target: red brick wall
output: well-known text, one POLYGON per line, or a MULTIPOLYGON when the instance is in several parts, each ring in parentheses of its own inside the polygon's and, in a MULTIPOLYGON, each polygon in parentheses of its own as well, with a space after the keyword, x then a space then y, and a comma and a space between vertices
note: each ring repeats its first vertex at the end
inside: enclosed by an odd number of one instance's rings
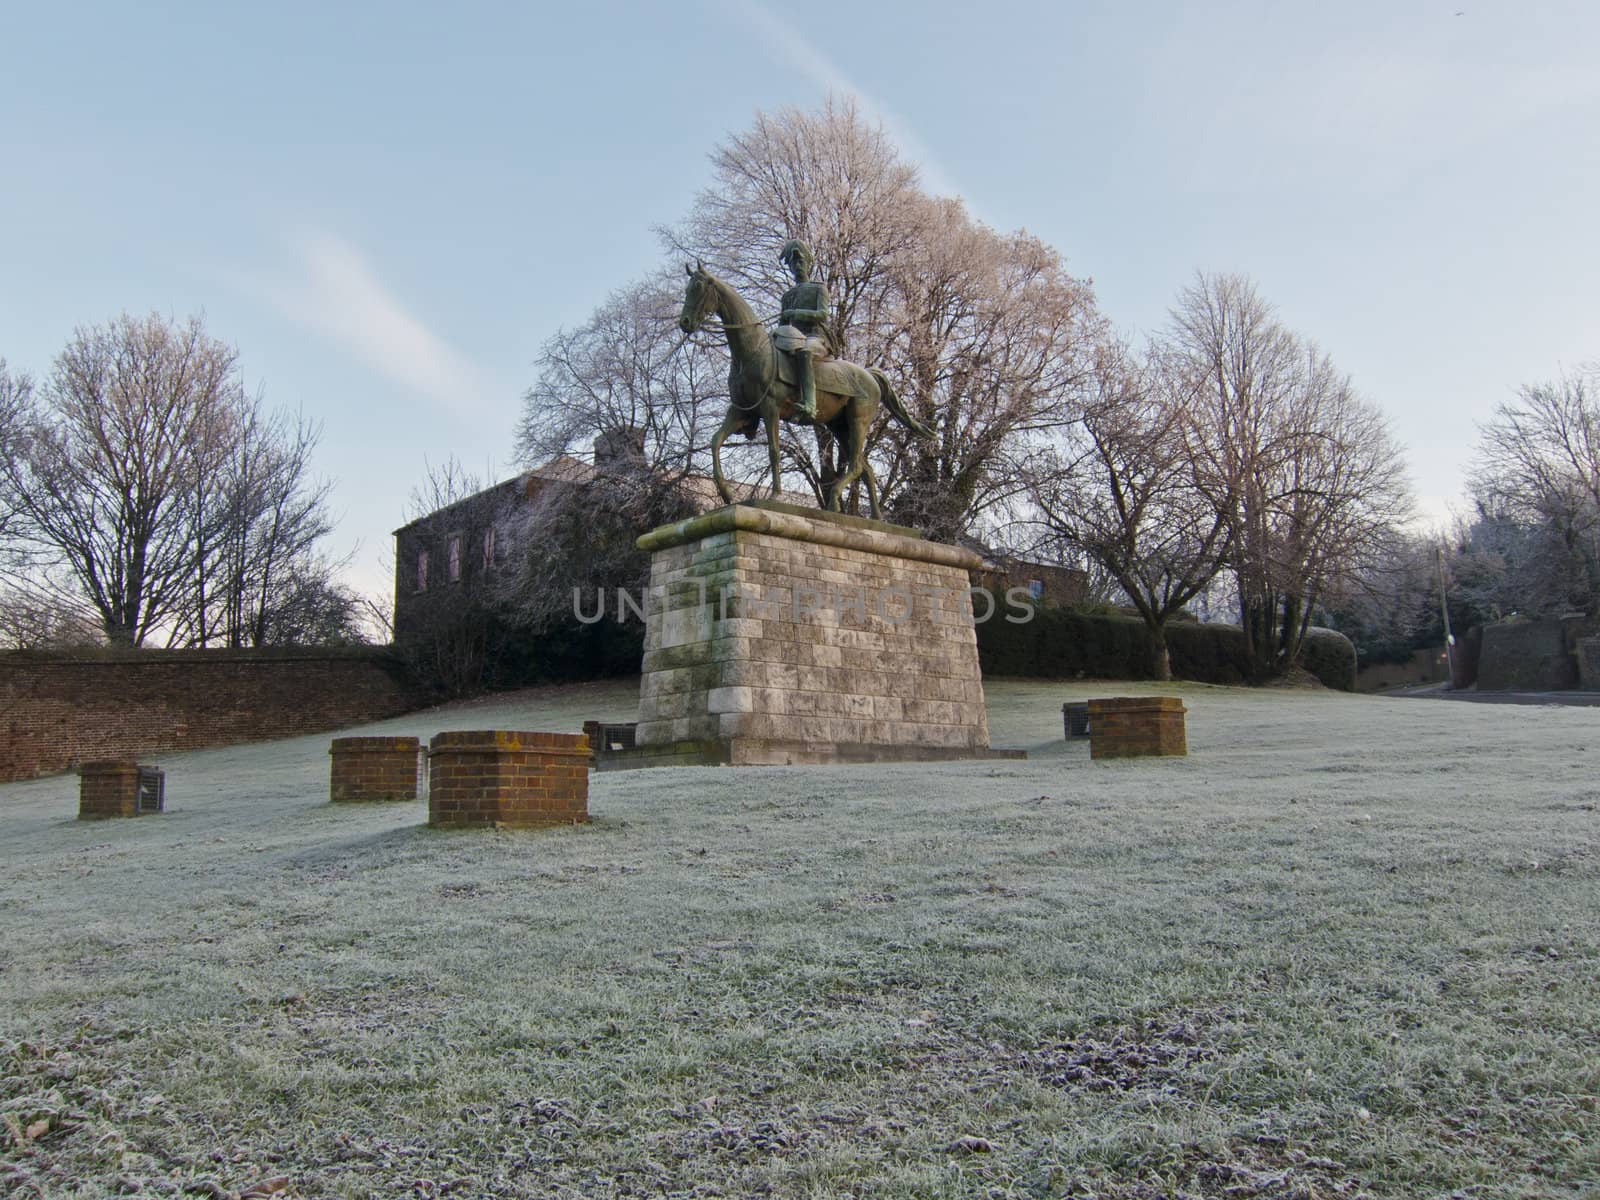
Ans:
POLYGON ((376 648, 270 650, 18 652, 0 653, 0 781, 61 772, 90 759, 141 758, 160 751, 223 745, 323 731, 404 713, 429 702, 389 654, 376 648))

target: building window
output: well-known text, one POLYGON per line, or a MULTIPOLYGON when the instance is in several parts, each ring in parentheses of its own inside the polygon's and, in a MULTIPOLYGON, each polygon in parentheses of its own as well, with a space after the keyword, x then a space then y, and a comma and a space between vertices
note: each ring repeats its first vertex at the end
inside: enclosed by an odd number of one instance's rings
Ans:
POLYGON ((484 530, 482 542, 483 548, 483 565, 486 570, 493 569, 495 562, 495 528, 491 526, 484 530))
POLYGON ((461 577, 461 540, 459 536, 451 536, 448 545, 448 573, 450 582, 459 582, 461 577))
POLYGON ((417 591, 426 591, 428 584, 428 553, 425 549, 417 553, 417 591))
POLYGON ((1031 598, 1036 601, 1042 599, 1044 592, 1044 584, 1042 580, 1036 579, 1029 580, 1029 591, 1031 598))

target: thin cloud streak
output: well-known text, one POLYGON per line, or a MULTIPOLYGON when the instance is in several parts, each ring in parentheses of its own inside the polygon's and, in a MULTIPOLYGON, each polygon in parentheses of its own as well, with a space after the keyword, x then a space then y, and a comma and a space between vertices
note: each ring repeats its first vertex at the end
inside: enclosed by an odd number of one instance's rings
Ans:
POLYGON ((841 94, 854 99, 860 108, 882 124, 896 144, 918 165, 925 186, 937 195, 966 198, 952 177, 907 123, 886 106, 854 83, 819 49, 791 24, 777 17, 760 0, 724 0, 723 6, 756 33, 774 55, 783 59, 826 92, 841 94))
POLYGON ((388 379, 451 410, 481 407, 488 389, 483 372, 432 331, 385 286, 369 262, 348 241, 325 231, 305 231, 285 238, 300 275, 291 282, 271 282, 256 288, 282 315, 340 345, 388 379))

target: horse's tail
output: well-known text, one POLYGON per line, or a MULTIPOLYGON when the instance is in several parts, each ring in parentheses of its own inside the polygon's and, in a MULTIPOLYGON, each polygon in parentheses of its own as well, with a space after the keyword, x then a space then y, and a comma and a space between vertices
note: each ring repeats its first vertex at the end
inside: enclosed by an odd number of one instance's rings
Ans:
POLYGON ((911 416, 904 407, 884 373, 879 368, 869 368, 870 373, 877 381, 882 396, 892 415, 919 437, 930 438, 935 436, 934 431, 911 416))

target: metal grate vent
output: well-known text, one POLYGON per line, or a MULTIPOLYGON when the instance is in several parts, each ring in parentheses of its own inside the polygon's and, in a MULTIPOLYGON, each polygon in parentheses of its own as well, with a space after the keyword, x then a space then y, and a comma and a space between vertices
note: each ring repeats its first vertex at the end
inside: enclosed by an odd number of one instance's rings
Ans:
POLYGON ((164 810, 164 773, 161 769, 152 767, 139 767, 137 777, 137 789, 136 812, 141 813, 158 813, 164 810))
POLYGON ((601 753, 624 749, 633 749, 635 745, 637 723, 601 723, 600 748, 601 753))
POLYGON ((1064 734, 1068 738, 1089 736, 1088 702, 1070 702, 1063 705, 1064 734))

